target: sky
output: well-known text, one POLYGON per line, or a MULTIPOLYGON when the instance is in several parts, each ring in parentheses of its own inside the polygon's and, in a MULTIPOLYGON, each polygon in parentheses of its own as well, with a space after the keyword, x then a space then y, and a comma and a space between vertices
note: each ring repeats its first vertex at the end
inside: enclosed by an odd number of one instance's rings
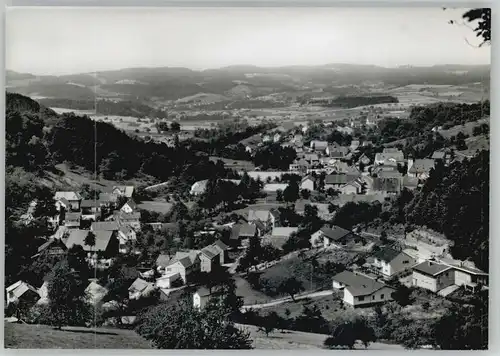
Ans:
POLYGON ((459 20, 465 9, 419 8, 329 8, 102 8, 9 8, 6 17, 6 68, 25 73, 57 75, 137 67, 185 67, 197 70, 244 64, 261 66, 316 65, 333 63, 371 64, 389 67, 401 65, 468 64, 490 64, 490 47, 476 48, 478 41, 471 29, 463 25, 450 25, 448 20, 459 20))

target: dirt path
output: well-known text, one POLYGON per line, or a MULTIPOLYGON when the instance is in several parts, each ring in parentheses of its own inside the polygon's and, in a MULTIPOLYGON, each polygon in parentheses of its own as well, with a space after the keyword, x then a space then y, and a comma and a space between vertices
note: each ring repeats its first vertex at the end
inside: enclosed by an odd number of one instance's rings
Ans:
MULTIPOLYGON (((241 308, 243 312, 244 311, 248 309, 259 309, 273 306, 281 304, 286 302, 290 302, 293 301, 291 297, 287 297, 283 298, 277 299, 267 303, 257 304, 245 305, 241 308)), ((308 298, 313 298, 327 296, 334 294, 332 290, 325 290, 327 291, 322 291, 310 293, 302 295, 295 296, 295 300, 300 300, 308 298)))

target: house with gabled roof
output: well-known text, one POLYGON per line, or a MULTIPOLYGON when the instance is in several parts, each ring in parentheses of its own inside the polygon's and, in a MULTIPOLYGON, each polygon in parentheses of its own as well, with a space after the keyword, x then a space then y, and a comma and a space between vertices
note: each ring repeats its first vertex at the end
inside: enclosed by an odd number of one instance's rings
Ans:
POLYGON ((334 189, 338 189, 343 186, 350 182, 355 181, 359 176, 358 174, 354 174, 332 173, 334 174, 330 174, 325 177, 325 190, 327 190, 331 188, 334 189))
POLYGON ((214 250, 218 252, 219 256, 219 264, 222 265, 229 262, 229 257, 228 252, 230 247, 220 240, 216 240, 212 245, 214 250))
POLYGON ((96 200, 89 199, 89 200, 85 199, 83 201, 82 199, 80 206, 82 214, 90 218, 96 219, 97 217, 101 212, 101 205, 100 201, 96 200))
POLYGON ((398 194, 400 193, 402 188, 401 187, 402 180, 400 177, 392 178, 383 178, 375 177, 377 178, 373 178, 373 181, 372 190, 376 192, 381 192, 385 194, 398 194))
POLYGON ((29 305, 35 305, 40 298, 40 296, 37 289, 32 286, 26 282, 21 280, 11 285, 6 288, 6 302, 7 306, 12 303, 21 302, 25 303, 29 305))
POLYGON ((346 158, 350 151, 349 147, 339 146, 341 147, 333 147, 329 146, 326 151, 326 153, 329 157, 337 159, 342 159, 346 158))
POLYGON ((193 295, 193 307, 199 310, 204 308, 211 299, 218 298, 222 298, 224 294, 223 293, 221 289, 215 288, 211 290, 205 287, 200 287, 193 295))
POLYGON ((109 218, 116 220, 121 225, 127 225, 131 226, 134 230, 138 231, 141 229, 141 225, 140 221, 141 215, 140 211, 136 211, 131 213, 126 213, 119 211, 114 211, 112 216, 109 218))
POLYGON ((310 143, 310 148, 314 150, 314 151, 318 151, 322 152, 326 150, 328 146, 328 142, 327 141, 313 140, 310 143))
POLYGON ((137 239, 136 231, 131 227, 128 225, 121 225, 118 230, 118 234, 117 236, 119 240, 119 252, 122 253, 126 253, 130 252, 130 248, 136 243, 137 239))
POLYGON ((214 246, 210 245, 201 249, 199 257, 200 259, 200 268, 201 272, 205 272, 209 273, 213 271, 216 267, 220 265, 220 261, 219 252, 214 246))
POLYGON ((312 175, 308 175, 303 178, 302 179, 300 183, 300 189, 305 189, 310 191, 314 191, 316 187, 316 180, 312 175))
POLYGON ((279 210, 272 208, 268 210, 258 210, 250 209, 248 212, 247 222, 251 223, 255 221, 260 221, 266 225, 266 226, 270 226, 275 227, 279 225, 279 219, 280 215, 279 210))
POLYGON ((396 166, 399 164, 403 164, 405 159, 404 157, 404 153, 401 151, 397 149, 389 148, 384 148, 383 152, 376 153, 374 161, 375 165, 391 165, 396 166))
POLYGON ((91 281, 85 290, 85 293, 89 296, 89 300, 92 305, 96 305, 100 303, 107 294, 108 293, 108 289, 102 286, 95 281, 91 281))
POLYGON ((413 266, 412 283, 413 286, 430 290, 434 292, 438 292, 443 289, 452 285, 455 283, 455 274, 452 266, 429 260, 413 266))
POLYGON ((38 254, 42 253, 46 253, 49 255, 54 256, 58 256, 63 255, 66 251, 67 249, 65 244, 60 239, 50 238, 48 238, 50 239, 40 246, 39 246, 37 250, 38 254))
POLYGON ((117 202, 119 196, 113 193, 100 193, 99 196, 99 201, 101 205, 110 206, 115 206, 117 202))
POLYGON ((431 170, 435 168, 435 161, 432 159, 416 159, 414 160, 410 158, 408 161, 408 168, 407 175, 411 177, 417 178, 420 180, 426 180, 430 175, 431 170))
POLYGON ((134 186, 114 186, 112 190, 112 193, 117 195, 120 196, 124 196, 128 198, 130 198, 133 196, 134 190, 134 186))
POLYGON ((85 244, 85 240, 87 236, 90 232, 90 230, 71 229, 68 237, 65 244, 68 250, 75 245, 79 245, 82 246, 83 250, 87 252, 89 257, 93 255, 100 255, 108 257, 113 257, 117 255, 118 251, 118 242, 116 235, 113 231, 104 231, 102 230, 92 231, 95 236, 95 246, 90 246, 85 244))
POLYGON ((80 203, 82 199, 81 195, 77 192, 73 191, 59 191, 55 193, 54 200, 64 202, 66 205, 66 201, 69 206, 67 210, 71 210, 76 211, 80 210, 80 203))
POLYGON ((366 307, 384 303, 392 300, 392 294, 395 290, 395 289, 367 276, 349 271, 344 271, 332 277, 333 289, 340 289, 344 291, 343 302, 353 307, 366 307))
POLYGON ((403 251, 397 250, 391 247, 385 247, 374 253, 374 260, 373 264, 379 271, 384 277, 391 277, 412 268, 418 261, 403 251))
POLYGON ((90 230, 93 231, 118 231, 120 227, 117 221, 101 221, 99 222, 93 222, 91 225, 90 230))
POLYGON ((183 282, 186 283, 190 274, 197 271, 200 271, 201 268, 200 251, 195 250, 185 251, 178 251, 165 268, 163 275, 168 275, 175 276, 176 273, 178 273, 183 282))
POLYGON ((120 209, 121 212, 128 214, 132 213, 138 209, 138 207, 134 200, 133 199, 129 199, 120 209))
POLYGON ((78 212, 73 213, 67 212, 65 213, 64 222, 64 226, 67 228, 79 228, 81 224, 82 216, 82 214, 78 212))
POLYGON ((355 180, 347 182, 347 183, 343 185, 338 188, 341 194, 360 194, 364 191, 365 184, 360 178, 356 178, 355 180))
POLYGON ((231 235, 230 233, 231 244, 234 246, 241 244, 243 240, 247 240, 253 237, 260 235, 260 232, 256 225, 251 223, 241 223, 239 224, 234 224, 231 228, 231 235))
POLYGON ((310 241, 311 247, 315 248, 320 247, 326 248, 330 246, 336 248, 341 248, 346 246, 347 244, 355 242, 362 239, 359 235, 335 225, 331 226, 325 225, 319 230, 311 235, 310 241))
POLYGON ((129 295, 129 299, 131 300, 149 296, 155 289, 155 284, 151 282, 148 282, 140 278, 137 278, 128 289, 129 295))

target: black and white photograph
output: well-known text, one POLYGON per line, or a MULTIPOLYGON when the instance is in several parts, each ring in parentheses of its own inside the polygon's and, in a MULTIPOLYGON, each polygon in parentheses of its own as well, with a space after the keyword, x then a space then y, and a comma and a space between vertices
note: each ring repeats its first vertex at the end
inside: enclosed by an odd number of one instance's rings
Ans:
POLYGON ((490 224, 490 108, 491 9, 429 6, 391 7, 231 6, 202 7, 7 7, 5 19, 5 201, 4 348, 13 349, 220 349, 285 350, 488 350, 489 340, 489 306, 490 224))

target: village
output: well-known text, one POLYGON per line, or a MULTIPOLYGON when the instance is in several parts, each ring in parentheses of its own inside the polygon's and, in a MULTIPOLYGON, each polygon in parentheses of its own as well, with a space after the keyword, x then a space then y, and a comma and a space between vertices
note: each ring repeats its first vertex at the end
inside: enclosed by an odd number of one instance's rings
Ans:
MULTIPOLYGON (((235 212, 230 223, 215 222, 193 234, 207 236, 210 243, 198 249, 179 249, 172 254, 170 249, 157 253, 155 258, 136 266, 137 277, 128 288, 128 300, 146 298, 156 291, 160 293, 160 301, 178 298, 183 288, 190 287, 194 307, 203 308, 211 298, 221 297, 220 288, 207 289, 203 280, 223 270, 237 278, 245 278, 252 272, 263 272, 301 251, 310 255, 319 253, 334 256, 340 251, 363 256, 364 263, 345 264, 340 273, 331 274, 329 286, 303 292, 301 287, 291 293, 303 298, 336 294, 347 305, 354 308, 375 306, 390 302, 398 284, 413 288, 427 289, 443 298, 462 287, 471 292, 488 287, 488 274, 475 267, 471 261, 454 260, 449 250, 451 242, 432 232, 418 229, 395 236, 383 236, 358 227, 352 230, 329 224, 336 211, 347 203, 384 203, 400 195, 402 191, 420 189, 436 165, 448 166, 456 158, 451 150, 436 151, 428 158, 406 157, 398 148, 384 148, 378 152, 372 152, 373 142, 353 140, 347 145, 314 139, 305 142, 308 126, 291 125, 278 127, 244 140, 245 150, 251 154, 267 145, 276 144, 294 149, 297 156, 286 171, 266 170, 237 171, 240 176, 245 175, 260 188, 260 197, 257 202, 235 212), (306 206, 314 207, 323 226, 309 233, 307 247, 283 249, 285 244, 304 229, 290 221, 283 225, 281 209, 291 207, 298 216, 304 216, 306 206), (263 246, 270 246, 278 252, 263 262, 256 259, 253 265, 237 268, 255 238, 263 246)), ((83 199, 80 191, 56 191, 53 200, 57 214, 45 217, 54 234, 46 237, 33 259, 43 255, 60 256, 76 246, 83 248, 88 263, 94 270, 105 271, 115 264, 119 256, 140 255, 141 251, 137 246, 137 236, 147 229, 165 235, 167 223, 142 221, 143 211, 135 200, 135 186, 113 186, 112 191, 96 193, 93 199, 83 199)), ((35 286, 21 280, 6 288, 8 304, 30 303, 39 305, 48 304, 47 280, 35 286)), ((117 304, 113 301, 102 302, 108 291, 96 278, 90 278, 86 290, 93 303, 105 309, 113 309, 117 304)), ((206 195, 209 179, 192 183, 188 194, 194 201, 206 195)), ((263 303, 243 304, 242 311, 292 301, 285 297, 263 303)), ((23 224, 30 225, 37 203, 35 199, 21 218, 23 224)), ((121 315, 121 323, 133 323, 135 315, 121 315)), ((167 184, 156 184, 144 189, 151 191, 162 189, 167 184)), ((236 187, 243 179, 221 179, 236 187)))

